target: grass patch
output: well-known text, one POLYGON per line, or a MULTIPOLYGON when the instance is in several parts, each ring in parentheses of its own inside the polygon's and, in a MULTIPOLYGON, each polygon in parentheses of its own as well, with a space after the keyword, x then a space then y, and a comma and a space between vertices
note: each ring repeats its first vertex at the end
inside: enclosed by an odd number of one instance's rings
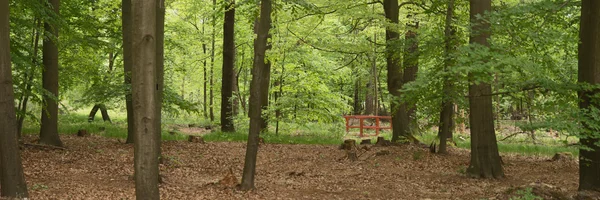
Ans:
MULTIPOLYGON (((340 144, 344 138, 351 138, 359 140, 368 138, 360 138, 345 134, 345 125, 342 123, 333 123, 329 124, 317 123, 309 123, 301 124, 280 122, 279 134, 275 134, 274 123, 271 122, 269 132, 261 134, 266 143, 287 144, 340 144)), ((59 133, 69 135, 76 134, 78 130, 85 129, 90 133, 106 137, 126 139, 127 135, 127 127, 125 115, 122 113, 112 113, 112 123, 104 122, 98 116, 94 122, 88 122, 86 110, 67 114, 59 115, 59 121, 58 128, 59 133)), ((545 138, 541 140, 542 145, 525 144, 522 139, 516 138, 517 139, 504 141, 498 143, 499 151, 503 153, 515 153, 523 155, 537 155, 552 156, 556 153, 561 152, 570 152, 573 156, 578 156, 579 151, 577 147, 568 147, 564 146, 564 142, 559 142, 545 138)), ((171 125, 180 124, 186 125, 193 124, 200 126, 205 126, 214 125, 208 120, 193 116, 175 117, 164 117, 163 121, 162 140, 187 140, 187 135, 181 134, 175 131, 176 134, 169 134, 171 125)), ((240 117, 236 119, 236 129, 239 131, 232 133, 224 133, 217 131, 207 134, 203 136, 206 141, 218 141, 241 142, 247 141, 248 125, 249 121, 240 117)), ((23 134, 35 135, 39 134, 39 122, 30 120, 26 120, 23 129, 23 134)), ((458 148, 470 148, 470 141, 468 135, 454 134, 454 140, 458 148)), ((436 133, 429 132, 416 136, 421 142, 428 144, 437 139, 436 133)), ((381 136, 387 139, 391 139, 391 131, 381 131, 381 136)), ((367 134, 374 134, 371 129, 367 134)), ((373 143, 376 138, 372 137, 373 143)))
MULTIPOLYGON (((504 153, 515 153, 523 155, 533 155, 537 156, 541 155, 546 156, 552 156, 559 152, 570 152, 573 156, 578 156, 579 152, 578 148, 574 147, 566 147, 563 143, 547 142, 544 141, 544 144, 535 145, 533 144, 525 144, 521 142, 502 141, 498 143, 499 152, 504 153)), ((454 140, 458 148, 470 149, 470 139, 468 135, 462 135, 454 134, 454 140)), ((428 144, 435 140, 438 140, 437 135, 432 133, 428 133, 417 136, 423 143, 428 144)))
MULTIPOLYGON (((266 143, 285 144, 340 144, 342 140, 338 137, 325 137, 317 135, 294 135, 282 134, 276 135, 272 133, 264 133, 260 135, 265 141, 266 143)), ((215 132, 204 135, 203 138, 207 141, 218 141, 239 142, 243 142, 247 141, 248 135, 247 133, 236 132, 228 133, 218 132, 215 132)))

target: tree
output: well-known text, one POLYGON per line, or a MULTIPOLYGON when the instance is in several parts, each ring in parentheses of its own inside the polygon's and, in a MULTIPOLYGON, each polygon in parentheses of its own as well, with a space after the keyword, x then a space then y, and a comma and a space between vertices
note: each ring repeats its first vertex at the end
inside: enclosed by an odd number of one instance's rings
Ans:
POLYGON ((215 56, 215 52, 216 30, 216 9, 217 5, 216 4, 216 0, 212 0, 213 12, 213 16, 211 22, 212 29, 211 36, 211 53, 210 57, 211 57, 210 61, 211 63, 210 67, 209 88, 209 113, 210 121, 213 122, 214 120, 214 76, 215 56))
POLYGON ((233 93, 233 87, 235 76, 234 72, 235 62, 235 43, 234 39, 235 9, 235 0, 231 0, 226 3, 224 24, 223 41, 223 57, 222 78, 221 101, 221 130, 225 132, 234 132, 233 115, 233 105, 232 101, 233 93))
MULTIPOLYGON (((40 138, 39 143, 44 144, 58 146, 63 146, 58 134, 58 88, 59 90, 58 79, 58 46, 57 48, 59 28, 58 24, 46 21, 44 25, 45 33, 43 44, 43 60, 44 70, 42 76, 43 88, 48 91, 43 96, 43 109, 41 115, 41 119, 40 138)), ((57 17, 59 13, 60 0, 49 0, 50 5, 57 17)))
MULTIPOLYGON (((579 92, 579 97, 580 101, 579 105, 580 109, 592 116, 583 120, 584 131, 580 136, 581 145, 585 147, 580 149, 579 162, 580 171, 579 190, 600 191, 600 157, 600 146, 598 146, 599 139, 597 125, 597 118, 598 112, 593 112, 593 110, 600 108, 600 102, 597 96, 600 92, 596 89, 590 89, 579 92)), ((600 40, 597 38, 600 33, 600 2, 595 0, 583 0, 581 8, 580 29, 580 39, 578 53, 578 82, 581 84, 588 84, 592 85, 596 88, 600 81, 600 76, 597 74, 600 69, 600 40)))
MULTIPOLYGON (((498 150, 494 127, 494 123, 492 105, 491 84, 480 81, 476 82, 476 75, 483 75, 469 72, 469 103, 470 113, 469 117, 471 128, 471 160, 467 172, 472 177, 495 178, 502 178, 504 175, 498 150)), ((476 47, 489 47, 490 28, 490 24, 484 19, 486 12, 491 11, 491 0, 470 0, 470 17, 472 29, 470 39, 470 43, 476 47)), ((484 64, 490 60, 479 60, 477 64, 484 64)))
POLYGON ((156 31, 160 29, 158 26, 159 13, 158 9, 163 5, 163 1, 147 0, 132 0, 132 28, 133 32, 132 37, 133 47, 132 58, 132 99, 134 107, 134 160, 136 191, 136 199, 160 199, 158 186, 159 176, 158 160, 160 153, 160 127, 157 114, 161 112, 157 102, 159 99, 159 86, 157 78, 160 58, 159 53, 158 44, 161 44, 160 40, 160 36, 156 31))
POLYGON ((250 89, 250 104, 249 108, 250 118, 250 126, 246 151, 244 167, 240 189, 245 190, 249 190, 254 188, 254 179, 256 168, 256 163, 258 148, 259 135, 262 129, 261 124, 262 120, 261 111, 264 94, 265 90, 261 87, 266 77, 263 75, 269 73, 264 70, 268 70, 267 63, 265 63, 265 54, 268 47, 267 42, 271 25, 271 0, 261 0, 261 6, 260 10, 259 23, 256 24, 257 36, 254 43, 254 62, 252 72, 252 77, 250 89))
MULTIPOLYGON (((394 138, 391 140, 395 141, 397 140, 401 130, 403 122, 400 120, 406 120, 401 117, 402 112, 406 113, 405 109, 401 110, 400 104, 398 100, 401 94, 400 90, 402 86, 402 72, 399 65, 399 57, 395 50, 398 45, 399 33, 388 26, 386 29, 386 54, 387 78, 388 92, 396 99, 391 99, 390 103, 392 120, 393 133, 394 138)), ((397 25, 399 20, 398 19, 399 15, 398 0, 385 0, 384 5, 385 17, 392 23, 397 25)))
MULTIPOLYGON (((388 80, 388 90, 389 88, 389 84, 394 84, 394 93, 390 89, 390 93, 396 98, 392 100, 392 110, 393 114, 392 125, 394 127, 392 131, 392 141, 397 141, 401 136, 413 142, 419 141, 412 135, 413 130, 412 129, 417 126, 415 113, 416 109, 416 104, 407 102, 402 96, 404 95, 399 90, 406 84, 415 81, 418 70, 419 49, 416 29, 418 29, 418 22, 414 21, 413 23, 407 23, 408 30, 405 34, 404 54, 403 59, 404 69, 398 69, 399 72, 393 72, 392 83, 388 80)), ((407 18, 413 18, 415 14, 409 14, 407 18)), ((388 66, 388 72, 389 74, 390 69, 388 66)), ((385 11, 389 13, 393 11, 385 11)), ((396 62, 394 65, 399 65, 396 62)), ((393 66, 391 69, 395 70, 393 66)), ((394 14, 398 15, 397 12, 394 14)))
POLYGON ((132 59, 132 33, 132 27, 131 0, 122 0, 122 25, 123 55, 124 77, 124 85, 129 86, 125 96, 126 103, 127 123, 127 136, 126 143, 129 144, 134 143, 134 133, 133 110, 131 88, 131 83, 132 59))
MULTIPOLYGON (((444 75, 443 80, 442 93, 443 91, 442 100, 442 109, 440 113, 440 120, 439 125, 438 136, 440 140, 438 153, 443 154, 447 153, 447 139, 452 137, 453 126, 454 106, 451 96, 452 96, 452 83, 448 77, 444 75)), ((455 29, 452 23, 454 16, 454 0, 448 0, 447 5, 444 34, 445 50, 444 66, 443 71, 447 73, 454 64, 454 60, 451 54, 454 51, 455 29)))
POLYGON ((12 73, 10 50, 9 9, 9 1, 1 1, 0 4, 0 95, 0 113, 4 113, 0 120, 0 180, 1 192, 0 196, 4 197, 19 198, 28 198, 27 186, 24 177, 20 151, 18 146, 17 137, 17 125, 14 100, 12 73))

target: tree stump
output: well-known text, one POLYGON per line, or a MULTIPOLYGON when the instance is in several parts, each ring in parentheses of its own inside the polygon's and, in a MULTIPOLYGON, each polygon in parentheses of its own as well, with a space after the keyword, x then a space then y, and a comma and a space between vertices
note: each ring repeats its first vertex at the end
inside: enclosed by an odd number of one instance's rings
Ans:
POLYGON ((87 130, 83 129, 80 129, 79 131, 78 129, 77 136, 81 137, 85 137, 89 136, 89 132, 88 134, 87 130))
POLYGON ((367 144, 371 144, 371 139, 363 139, 360 144, 363 145, 367 144))
POLYGON ((356 148, 356 141, 351 139, 346 139, 348 140, 344 140, 344 142, 340 145, 339 149, 346 150, 351 150, 355 148, 356 148))
POLYGON ((391 146, 392 142, 391 144, 391 141, 384 139, 384 137, 379 137, 378 136, 377 141, 375 145, 378 146, 391 146))
POLYGON ((571 160, 571 159, 573 155, 569 152, 560 152, 556 153, 552 158, 551 161, 567 161, 571 160))
POLYGON ((357 161, 358 159, 357 151, 355 150, 347 150, 347 159, 349 159, 351 161, 357 161))
POLYGON ((194 143, 205 143, 203 138, 200 136, 195 136, 192 135, 188 136, 188 141, 194 143))

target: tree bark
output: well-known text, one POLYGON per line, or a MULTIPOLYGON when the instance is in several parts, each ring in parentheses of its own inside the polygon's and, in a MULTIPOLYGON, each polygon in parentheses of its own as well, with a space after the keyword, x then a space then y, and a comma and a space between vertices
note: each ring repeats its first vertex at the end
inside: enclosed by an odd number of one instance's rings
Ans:
MULTIPOLYGON (((419 53, 418 35, 417 30, 419 27, 419 22, 414 19, 412 23, 407 23, 408 30, 405 34, 405 46, 403 59, 404 68, 402 80, 402 85, 415 81, 417 76, 420 51, 419 53)), ((401 135, 414 141, 413 133, 418 127, 416 115, 416 102, 401 102, 401 117, 407 119, 401 121, 401 135)), ((406 18, 414 18, 414 14, 409 14, 406 18)))
POLYGON ((235 44, 234 35, 235 13, 235 7, 234 9, 235 0, 231 0, 226 3, 224 24, 223 43, 223 57, 222 78, 221 101, 221 130, 224 132, 234 132, 233 115, 233 105, 232 101, 233 93, 233 85, 235 77, 234 71, 235 61, 235 44))
MULTIPOLYGON (((208 85, 207 63, 206 59, 207 58, 203 59, 203 114, 204 118, 208 119, 208 102, 207 83, 208 85)), ((207 45, 204 43, 202 43, 203 56, 207 54, 207 45)), ((205 33, 205 25, 204 21, 206 20, 203 20, 202 25, 202 35, 206 34, 205 33)))
MULTIPOLYGON (((406 111, 402 110, 399 101, 401 95, 400 90, 402 86, 402 73, 396 50, 398 46, 399 33, 391 28, 386 28, 386 57, 387 79, 388 91, 393 97, 390 102, 392 121, 391 121, 393 129, 392 130, 393 134, 392 141, 394 142, 398 140, 402 129, 402 119, 401 115, 406 111)), ((384 10, 386 19, 395 24, 399 24, 399 15, 398 0, 384 0, 384 10)))
POLYGON ((127 136, 126 143, 129 144, 134 143, 134 131, 133 110, 131 88, 131 84, 132 58, 132 30, 132 15, 131 0, 122 0, 122 26, 123 48, 123 54, 124 76, 124 83, 128 89, 125 97, 126 103, 127 125, 127 136))
MULTIPOLYGON (((57 24, 50 24, 49 22, 45 22, 44 28, 46 33, 44 38, 43 47, 43 61, 44 69, 42 76, 43 88, 49 92, 52 96, 45 94, 43 96, 43 107, 41 115, 40 139, 38 143, 56 146, 63 146, 58 134, 58 105, 57 101, 58 97, 58 49, 57 45, 59 28, 57 24)), ((59 0, 49 0, 52 9, 58 16, 59 12, 59 7, 60 3, 59 0)))
MULTIPOLYGON (((470 165, 467 170, 467 175, 478 178, 500 178, 504 176, 500 157, 498 152, 497 141, 495 136, 491 89, 491 84, 482 82, 480 83, 472 83, 469 86, 469 101, 470 113, 469 117, 471 128, 471 160, 470 165)), ((489 47, 488 39, 490 36, 490 24, 478 16, 484 16, 486 11, 491 11, 491 0, 470 0, 470 18, 472 25, 472 32, 470 38, 470 43, 489 47)), ((474 74, 470 72, 469 77, 471 83, 474 79, 474 74)))
POLYGON ((10 51, 9 1, 1 1, 0 4, 0 95, 0 113, 3 113, 3 117, 0 117, 0 183, 1 191, 0 196, 12 198, 27 198, 28 194, 27 187, 24 176, 20 151, 18 146, 17 135, 17 125, 14 101, 14 97, 10 51))
MULTIPOLYGON (((600 40, 598 36, 600 33, 600 1, 594 0, 583 0, 581 9, 580 34, 580 38, 578 58, 579 59, 578 68, 578 82, 597 86, 600 82, 600 75, 597 74, 600 72, 600 40)), ((580 148, 579 163, 580 170, 579 191, 585 190, 600 191, 600 148, 597 144, 600 140, 598 134, 598 129, 591 128, 593 125, 586 124, 585 121, 597 121, 593 116, 581 122, 585 129, 585 132, 581 133, 580 144, 591 149, 580 148)), ((579 91, 580 104, 579 105, 582 110, 600 109, 600 105, 596 97, 600 92, 598 89, 579 91)))
MULTIPOLYGON (((216 15, 213 15, 212 21, 211 46, 211 58, 210 62, 211 62, 209 73, 210 73, 209 82, 209 113, 210 121, 213 122, 214 120, 214 77, 213 75, 215 63, 215 51, 216 29, 216 15)), ((215 13, 216 9, 216 0, 213 0, 213 13, 215 13)))
POLYGON ((164 88, 164 35, 165 13, 166 9, 164 4, 164 0, 158 0, 157 4, 156 27, 156 88, 157 92, 156 97, 157 99, 155 103, 156 105, 156 129, 158 136, 157 144, 156 144, 159 148, 159 156, 160 154, 161 137, 162 129, 161 127, 162 123, 162 107, 164 92, 163 94, 164 88))
POLYGON ((158 15, 157 8, 163 4, 161 0, 156 1, 140 0, 132 0, 133 34, 132 39, 133 43, 132 93, 134 109, 134 160, 136 195, 136 199, 160 199, 158 186, 159 180, 159 175, 158 160, 160 153, 160 134, 158 124, 157 114, 161 110, 157 108, 158 94, 157 72, 158 66, 158 52, 157 47, 160 42, 157 33, 157 23, 158 15))
MULTIPOLYGON (((443 78, 442 101, 442 109, 440 113, 440 122, 438 130, 438 136, 440 140, 438 151, 438 153, 443 154, 447 154, 447 140, 452 134, 453 128, 454 104, 451 97, 452 96, 453 84, 445 74, 443 78)), ((447 3, 447 9, 445 23, 445 51, 444 66, 443 70, 446 74, 449 72, 450 68, 454 66, 454 58, 451 56, 455 48, 454 42, 455 40, 455 28, 453 27, 454 13, 454 0, 449 0, 447 3)))
POLYGON ((360 114, 362 109, 360 97, 359 93, 360 89, 360 78, 357 78, 355 81, 353 90, 354 90, 353 100, 353 114, 356 115, 360 114))
POLYGON ((268 68, 265 62, 265 53, 268 48, 267 41, 269 37, 269 30, 271 26, 271 0, 261 0, 261 5, 259 23, 256 24, 257 36, 254 43, 255 48, 253 69, 252 72, 253 75, 251 83, 250 102, 250 126, 245 159, 244 167, 240 189, 245 190, 249 190, 254 188, 254 179, 256 168, 256 163, 258 147, 259 137, 261 130, 261 111, 264 94, 260 94, 264 92, 264 90, 260 88, 263 82, 265 72, 268 68))

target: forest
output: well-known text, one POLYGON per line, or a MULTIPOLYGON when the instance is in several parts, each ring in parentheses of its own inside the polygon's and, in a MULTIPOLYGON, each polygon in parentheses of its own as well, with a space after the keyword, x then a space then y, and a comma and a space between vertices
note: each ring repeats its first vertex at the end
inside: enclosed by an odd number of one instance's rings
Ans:
POLYGON ((386 199, 600 199, 600 1, 594 0, 162 0, 0 0, 0 199, 386 199))

